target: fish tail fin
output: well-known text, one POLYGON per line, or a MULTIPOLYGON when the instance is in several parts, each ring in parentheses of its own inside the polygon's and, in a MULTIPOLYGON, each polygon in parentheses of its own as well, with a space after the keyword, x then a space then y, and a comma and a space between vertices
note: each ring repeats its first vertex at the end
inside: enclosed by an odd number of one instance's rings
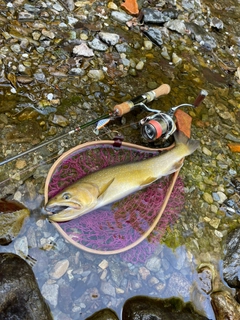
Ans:
POLYGON ((198 140, 189 139, 184 133, 180 131, 176 131, 174 134, 174 138, 177 146, 178 145, 182 144, 185 145, 187 147, 187 151, 186 155, 190 155, 191 154, 199 147, 200 143, 198 140))

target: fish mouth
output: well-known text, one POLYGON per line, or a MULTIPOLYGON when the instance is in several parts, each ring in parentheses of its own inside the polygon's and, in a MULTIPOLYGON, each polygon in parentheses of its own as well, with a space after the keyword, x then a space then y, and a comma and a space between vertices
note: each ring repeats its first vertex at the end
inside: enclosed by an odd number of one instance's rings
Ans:
POLYGON ((63 205, 57 205, 53 206, 46 206, 45 209, 46 210, 48 214, 52 215, 59 214, 59 213, 68 209, 72 207, 64 205, 63 205))
POLYGON ((81 205, 74 203, 70 203, 72 204, 49 204, 45 206, 45 209, 48 215, 48 219, 52 221, 59 222, 65 222, 71 220, 75 218, 79 215, 79 211, 83 210, 81 205))

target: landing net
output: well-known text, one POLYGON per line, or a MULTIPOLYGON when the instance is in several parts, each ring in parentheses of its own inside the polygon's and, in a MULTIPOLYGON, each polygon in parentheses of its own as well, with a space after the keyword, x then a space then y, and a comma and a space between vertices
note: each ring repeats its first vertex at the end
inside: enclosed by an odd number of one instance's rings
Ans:
MULTIPOLYGON (((86 214, 71 221, 58 223, 53 223, 61 233, 64 236, 73 244, 78 247, 78 246, 107 252, 123 248, 134 242, 149 229, 160 210, 169 186, 172 182, 172 176, 168 176, 163 178, 144 189, 112 204, 86 214)), ((48 180, 47 190, 49 199, 71 184, 88 174, 107 167, 121 163, 140 161, 158 155, 160 152, 153 150, 142 150, 138 148, 124 144, 117 148, 113 146, 112 143, 98 143, 75 148, 64 154, 55 165, 50 173, 48 180)), ((166 208, 158 224, 148 238, 135 248, 130 250, 124 254, 124 258, 129 261, 145 261, 146 257, 153 252, 168 227, 170 228, 176 221, 183 207, 184 202, 183 187, 183 183, 179 177, 176 182, 166 208)))

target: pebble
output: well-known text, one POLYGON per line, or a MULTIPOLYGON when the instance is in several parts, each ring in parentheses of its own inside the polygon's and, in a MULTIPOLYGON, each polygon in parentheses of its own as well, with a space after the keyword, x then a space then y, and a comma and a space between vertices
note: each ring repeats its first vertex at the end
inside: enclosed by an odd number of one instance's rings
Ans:
POLYGON ((205 200, 208 204, 212 204, 213 203, 213 199, 211 195, 212 194, 206 193, 204 193, 203 196, 204 202, 205 200))
POLYGON ((69 266, 69 261, 66 259, 62 260, 61 260, 57 262, 53 268, 53 270, 54 271, 50 272, 50 276, 54 279, 58 279, 60 278, 66 273, 69 266))
POLYGON ((26 236, 22 236, 24 237, 20 237, 15 240, 14 245, 15 253, 22 257, 22 258, 26 258, 28 255, 28 241, 26 236))
POLYGON ((144 66, 144 62, 143 61, 139 61, 136 66, 136 68, 135 66, 136 70, 142 70, 144 66))
POLYGON ((79 56, 91 57, 94 56, 94 53, 92 49, 88 47, 86 43, 81 43, 81 44, 74 47, 73 50, 73 54, 75 54, 79 56))
POLYGON ((88 45, 93 49, 99 51, 106 51, 108 48, 108 46, 98 39, 96 38, 92 39, 94 40, 88 42, 88 45))
POLYGON ((103 259, 99 265, 100 268, 104 270, 105 269, 108 267, 108 261, 104 259, 104 261, 103 259))
POLYGON ((45 282, 42 287, 41 292, 45 299, 54 307, 56 307, 58 302, 58 297, 59 285, 57 284, 45 282))
POLYGON ((108 282, 104 281, 102 281, 100 287, 100 288, 103 293, 112 297, 116 297, 116 292, 115 287, 108 282))
POLYGON ((115 20, 119 22, 124 24, 132 19, 132 16, 129 15, 123 12, 116 11, 112 11, 111 13, 111 17, 115 20))
POLYGON ((181 58, 175 53, 173 53, 172 56, 172 61, 174 65, 180 65, 182 62, 182 58, 181 58))
POLYGON ((16 168, 20 170, 26 167, 27 166, 27 162, 25 160, 19 159, 16 161, 16 165, 15 163, 16 168))
POLYGON ((163 25, 171 30, 177 31, 178 33, 182 34, 186 34, 186 28, 185 24, 183 20, 179 20, 178 19, 174 20, 170 20, 163 25))
POLYGON ((147 50, 151 50, 153 46, 153 45, 152 41, 145 40, 144 43, 144 48, 147 50))
POLYGON ((104 79, 105 78, 104 73, 102 70, 90 70, 88 73, 88 77, 92 79, 94 81, 100 81, 104 79))
POLYGON ((212 153, 208 148, 204 147, 202 149, 203 153, 209 156, 213 155, 212 154, 212 153))
POLYGON ((114 33, 103 32, 99 32, 98 37, 99 35, 99 38, 107 44, 107 45, 112 46, 116 45, 119 41, 120 40, 120 36, 118 34, 114 33))
POLYGON ((221 221, 221 219, 217 218, 213 218, 215 219, 211 219, 209 222, 209 223, 213 228, 217 229, 218 228, 221 221))
POLYGON ((159 257, 155 256, 154 256, 150 258, 149 258, 146 263, 146 268, 151 271, 156 272, 158 272, 161 268, 161 259, 159 257))
POLYGON ((47 29, 43 29, 42 32, 43 36, 47 37, 51 39, 54 39, 55 37, 55 36, 54 32, 46 30, 47 29))

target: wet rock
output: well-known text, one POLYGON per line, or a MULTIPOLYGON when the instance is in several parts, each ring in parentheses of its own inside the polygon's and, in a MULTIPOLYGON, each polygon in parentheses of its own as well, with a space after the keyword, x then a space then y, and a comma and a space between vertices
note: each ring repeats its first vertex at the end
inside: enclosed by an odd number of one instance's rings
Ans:
POLYGON ((15 242, 14 243, 14 247, 16 254, 17 254, 22 257, 27 257, 28 255, 28 241, 26 236, 22 236, 24 237, 17 238, 15 242))
POLYGON ((119 319, 115 313, 115 312, 110 309, 103 309, 95 313, 91 316, 85 319, 88 320, 119 320, 119 319))
POLYGON ((94 56, 94 54, 93 50, 88 47, 86 43, 81 43, 81 44, 74 47, 73 49, 73 53, 78 56, 90 57, 94 56))
POLYGON ((169 299, 157 299, 146 297, 135 297, 128 300, 124 305, 122 315, 122 320, 148 320, 152 319, 159 320, 207 320, 207 318, 197 314, 193 311, 191 305, 185 305, 181 300, 177 298, 169 299))
POLYGON ((0 253, 0 267, 1 271, 0 286, 0 315, 1 319, 14 319, 18 320, 27 319, 52 320, 53 318, 48 307, 43 298, 38 287, 34 274, 29 264, 15 254, 9 253, 0 253))
POLYGON ((149 8, 143 9, 144 21, 147 25, 149 23, 158 24, 163 24, 169 20, 177 18, 178 13, 174 10, 170 10, 160 11, 155 9, 149 8))
POLYGON ((52 272, 50 274, 53 279, 58 279, 62 277, 66 272, 69 266, 69 261, 66 259, 58 261, 54 267, 52 272))
POLYGON ((173 53, 172 56, 172 61, 174 65, 180 65, 182 62, 182 58, 180 57, 175 53, 173 53))
POLYGON ((114 297, 116 296, 116 294, 115 288, 112 284, 111 286, 111 283, 104 281, 102 281, 101 284, 101 290, 104 294, 114 297))
POLYGON ((211 294, 211 301, 214 311, 216 318, 216 320, 224 320, 228 319, 231 320, 235 320, 240 319, 240 306, 230 293, 226 291, 218 291, 220 292, 215 292, 211 294))
POLYGON ((125 23, 124 24, 132 19, 132 16, 129 15, 125 13, 116 11, 112 11, 111 13, 111 17, 115 20, 121 23, 125 23))
POLYGON ((9 243, 14 239, 16 238, 20 231, 26 218, 30 216, 30 211, 22 205, 19 203, 12 201, 0 200, 0 226, 1 224, 0 233, 0 245, 5 245, 9 243))
POLYGON ((159 28, 153 27, 151 27, 145 30, 142 30, 145 35, 154 43, 159 46, 161 46, 163 43, 161 30, 159 28))
POLYGON ((176 296, 187 297, 189 293, 191 286, 190 282, 187 279, 182 273, 178 272, 173 272, 175 273, 171 274, 168 285, 168 289, 170 293, 170 296, 176 296))
POLYGON ((214 17, 210 20, 210 26, 215 28, 219 30, 222 29, 223 29, 224 25, 222 21, 223 20, 218 19, 220 18, 214 17))
POLYGON ((104 72, 101 70, 90 70, 88 73, 88 77, 92 79, 94 81, 100 81, 104 79, 104 72))
POLYGON ((116 45, 119 41, 120 37, 118 34, 105 32, 99 32, 99 38, 107 44, 112 46, 116 45))
POLYGON ((155 256, 154 256, 150 258, 149 258, 146 263, 146 265, 147 269, 154 272, 158 272, 161 268, 161 259, 159 257, 155 256))
POLYGON ((55 283, 50 283, 46 282, 42 287, 41 292, 44 297, 49 303, 55 307, 57 306, 58 301, 58 297, 59 285, 55 283))
POLYGON ((49 121, 53 124, 58 125, 62 127, 65 127, 69 125, 69 122, 64 116, 55 114, 53 116, 52 113, 49 117, 49 121))
POLYGON ((240 267, 240 228, 237 228, 228 234, 226 241, 226 249, 225 254, 223 260, 223 275, 224 279, 230 287, 236 288, 240 288, 240 281, 239 277, 240 267))
POLYGON ((96 38, 92 39, 94 40, 88 42, 88 45, 93 49, 99 51, 106 51, 108 48, 108 46, 98 39, 96 38))
POLYGON ((179 20, 175 19, 177 20, 171 20, 165 23, 165 24, 163 25, 171 30, 175 31, 181 34, 185 34, 186 32, 186 26, 183 20, 179 20))
POLYGON ((198 280, 199 288, 207 294, 210 294, 213 289, 212 284, 214 275, 213 274, 212 268, 208 266, 203 266, 199 268, 198 273, 198 280))
POLYGON ((120 44, 116 44, 116 48, 119 53, 126 53, 131 51, 131 47, 127 44, 129 43, 122 43, 120 44))
POLYGON ((197 11, 197 9, 201 9, 201 1, 199 0, 182 0, 182 4, 183 8, 187 10, 188 11, 197 11))

